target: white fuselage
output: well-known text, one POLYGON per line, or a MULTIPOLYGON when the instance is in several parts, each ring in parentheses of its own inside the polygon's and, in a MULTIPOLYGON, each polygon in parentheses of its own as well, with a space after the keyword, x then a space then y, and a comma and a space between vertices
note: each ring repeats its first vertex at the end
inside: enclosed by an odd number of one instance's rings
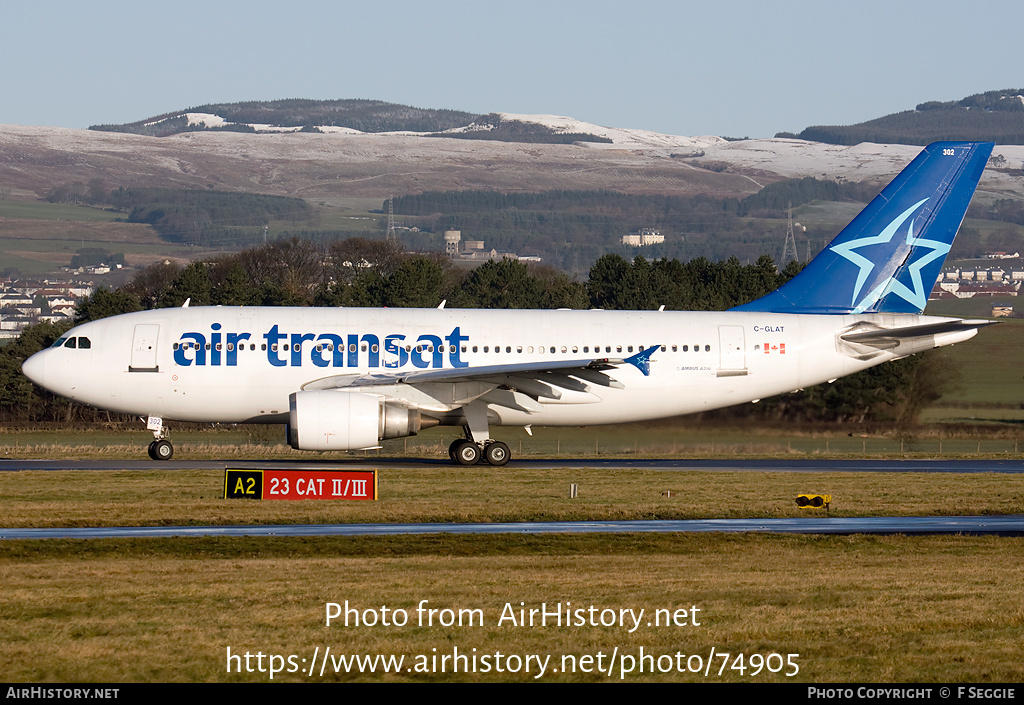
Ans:
MULTIPOLYGON (((88 347, 53 347, 26 361, 25 373, 54 392, 92 406, 130 414, 200 422, 285 422, 289 411, 289 395, 320 379, 346 375, 389 374, 455 367, 473 368, 561 360, 622 359, 656 345, 647 377, 633 364, 620 364, 606 373, 623 387, 590 384, 588 390, 567 390, 557 399, 540 398, 527 409, 489 403, 491 422, 503 425, 591 425, 654 419, 730 406, 828 381, 919 350, 962 341, 974 336, 974 330, 936 335, 912 350, 898 349, 859 354, 838 337, 862 321, 884 328, 919 325, 944 319, 911 314, 809 315, 742 312, 668 312, 411 309, 200 307, 145 311, 84 324, 66 333, 65 338, 88 338, 88 347)), ((457 381, 410 386, 399 381, 368 388, 374 393, 439 416, 458 407, 457 381)))

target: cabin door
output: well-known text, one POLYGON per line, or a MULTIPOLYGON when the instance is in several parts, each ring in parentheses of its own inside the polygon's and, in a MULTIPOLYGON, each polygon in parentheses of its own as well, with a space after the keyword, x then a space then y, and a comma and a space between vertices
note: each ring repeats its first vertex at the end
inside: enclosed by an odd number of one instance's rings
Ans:
POLYGON ((134 331, 129 372, 158 372, 157 355, 157 348, 159 329, 159 324, 137 324, 134 331))

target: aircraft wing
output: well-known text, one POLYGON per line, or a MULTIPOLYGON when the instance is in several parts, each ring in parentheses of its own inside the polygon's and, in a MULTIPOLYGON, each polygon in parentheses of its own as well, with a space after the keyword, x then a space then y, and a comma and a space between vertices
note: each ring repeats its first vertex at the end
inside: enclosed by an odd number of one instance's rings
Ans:
MULTIPOLYGON (((523 394, 533 399, 560 400, 565 390, 587 394, 591 384, 614 388, 623 388, 623 384, 605 372, 627 364, 635 366, 645 375, 649 375, 650 356, 662 346, 655 345, 625 359, 601 358, 582 358, 573 360, 539 361, 509 364, 380 373, 337 375, 314 380, 302 386, 302 391, 353 388, 366 388, 402 385, 416 386, 442 382, 476 382, 486 389, 502 388, 523 394)), ((532 406, 528 400, 521 399, 515 406, 532 406)), ((495 403, 509 406, 495 398, 495 403)))

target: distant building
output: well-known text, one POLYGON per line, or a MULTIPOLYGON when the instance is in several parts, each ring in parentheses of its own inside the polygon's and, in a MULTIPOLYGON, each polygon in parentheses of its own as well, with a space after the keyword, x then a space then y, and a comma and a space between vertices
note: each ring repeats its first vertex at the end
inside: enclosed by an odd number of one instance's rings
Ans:
POLYGON ((985 282, 938 282, 931 292, 929 299, 934 300, 949 298, 1001 297, 1018 295, 1021 284, 985 282))
POLYGON ((505 258, 524 261, 541 261, 540 256, 520 256, 516 253, 506 252, 500 252, 493 248, 488 251, 485 247, 485 242, 481 240, 461 240, 461 231, 444 231, 445 253, 453 258, 463 261, 478 261, 499 260, 505 258))
POLYGON ((663 243, 665 238, 660 232, 649 228, 645 228, 638 231, 622 236, 622 243, 626 245, 635 246, 646 246, 663 243))
POLYGON ((461 231, 454 230, 444 231, 445 252, 448 256, 454 257, 458 256, 460 252, 461 231))

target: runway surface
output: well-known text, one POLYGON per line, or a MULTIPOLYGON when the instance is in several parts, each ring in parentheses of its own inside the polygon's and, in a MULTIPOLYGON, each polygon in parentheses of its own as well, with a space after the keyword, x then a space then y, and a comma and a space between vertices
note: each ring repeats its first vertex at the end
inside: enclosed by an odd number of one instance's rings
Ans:
MULTIPOLYGON (((661 471, 841 472, 1004 473, 1024 473, 1024 459, 944 460, 851 460, 805 459, 798 460, 758 459, 707 460, 693 459, 584 459, 515 459, 499 471, 578 468, 583 469, 643 469, 661 471)), ((147 460, 27 460, 0 459, 0 471, 119 470, 221 469, 226 467, 246 469, 274 468, 287 469, 328 469, 447 468, 459 469, 446 459, 398 458, 358 458, 341 462, 334 460, 284 460, 274 461, 174 460, 163 462, 147 460)))
MULTIPOLYGON (((457 534, 526 534, 577 533, 766 532, 814 534, 979 534, 1024 535, 1024 515, 1003 516, 916 517, 723 519, 672 521, 602 521, 463 524, 366 524, 140 527, 92 527, 28 529, 0 529, 0 539, 183 537, 226 536, 371 536, 448 533, 457 534)), ((1024 473, 1024 460, 749 460, 617 459, 547 460, 514 460, 503 471, 567 468, 596 469, 644 469, 669 472, 701 471, 818 472, 1024 473)), ((323 470, 409 468, 435 469, 452 466, 446 460, 403 458, 368 458, 349 461, 199 461, 183 460, 163 462, 140 460, 0 460, 0 471, 222 469, 226 467, 249 469, 269 468, 292 469, 316 468, 323 470)))
POLYGON ((690 532, 836 534, 981 534, 1024 535, 1024 515, 974 517, 890 517, 844 518, 724 519, 667 521, 534 522, 473 524, 356 524, 172 527, 127 527, 28 529, 0 529, 0 539, 30 539, 65 538, 84 539, 110 538, 245 536, 251 537, 378 536, 451 533, 456 534, 645 533, 690 532))

